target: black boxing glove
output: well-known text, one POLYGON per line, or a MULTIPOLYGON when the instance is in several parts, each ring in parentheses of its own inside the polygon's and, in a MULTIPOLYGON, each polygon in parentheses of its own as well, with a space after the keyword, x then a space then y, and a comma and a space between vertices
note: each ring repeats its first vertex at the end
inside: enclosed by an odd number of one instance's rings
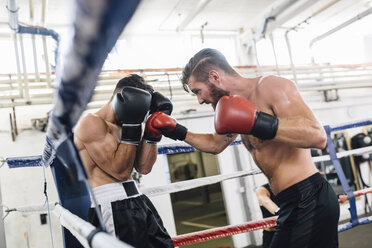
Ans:
POLYGON ((151 103, 151 94, 144 90, 137 88, 128 86, 123 88, 121 92, 116 94, 113 99, 112 104, 113 109, 117 117, 119 123, 122 127, 121 143, 136 145, 140 144, 142 132, 142 123, 144 120, 150 109, 151 103))
POLYGON ((154 92, 152 95, 150 111, 150 114, 154 113, 159 111, 164 113, 170 116, 173 110, 173 105, 171 101, 166 97, 160 93, 158 92, 154 92))
MULTIPOLYGON (((155 112, 162 112, 170 116, 173 110, 173 105, 171 101, 166 97, 160 93, 155 91, 152 95, 150 111, 150 115, 151 114, 155 112)), ((148 144, 156 144, 161 140, 162 136, 158 135, 152 134, 150 130, 149 131, 147 127, 144 134, 144 138, 148 144)))

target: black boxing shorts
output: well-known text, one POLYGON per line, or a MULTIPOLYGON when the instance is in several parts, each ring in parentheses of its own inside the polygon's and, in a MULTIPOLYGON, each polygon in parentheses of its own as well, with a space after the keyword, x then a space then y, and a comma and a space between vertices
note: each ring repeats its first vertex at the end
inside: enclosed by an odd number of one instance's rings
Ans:
POLYGON ((275 233, 275 231, 269 231, 263 230, 262 247, 263 248, 269 248, 273 237, 275 233))
MULTIPOLYGON (((172 240, 164 226, 162 221, 156 209, 147 196, 140 193, 134 181, 128 181, 121 183, 112 183, 93 188, 93 191, 102 214, 103 219, 108 233, 129 244, 137 248, 163 248, 174 247, 172 240)), ((89 209, 88 216, 88 221, 99 228, 99 222, 92 202, 92 208, 89 209)))
POLYGON ((270 245, 271 248, 295 248, 320 248, 331 248, 338 247, 338 223, 340 212, 339 204, 337 197, 329 183, 318 173, 316 173, 308 178, 284 190, 277 195, 280 207, 280 213, 277 222, 276 231, 270 245))

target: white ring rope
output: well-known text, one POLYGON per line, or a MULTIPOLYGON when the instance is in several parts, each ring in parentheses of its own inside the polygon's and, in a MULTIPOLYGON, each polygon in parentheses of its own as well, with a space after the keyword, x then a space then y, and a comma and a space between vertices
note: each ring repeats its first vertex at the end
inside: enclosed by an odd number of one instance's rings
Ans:
POLYGON ((88 236, 97 228, 90 223, 83 220, 58 204, 53 209, 52 213, 55 214, 60 221, 61 225, 68 229, 83 246, 88 248, 92 247, 93 248, 102 248, 106 247, 115 248, 131 248, 132 246, 126 244, 119 240, 115 237, 108 234, 104 232, 99 232, 93 237, 91 243, 91 247, 88 242, 88 236))
POLYGON ((141 188, 142 193, 148 196, 156 196, 168 193, 172 193, 186 190, 207 185, 217 183, 226 180, 245 176, 259 174, 263 172, 259 170, 252 170, 250 171, 243 171, 226 174, 194 179, 185 181, 178 182, 160 186, 154 187, 145 188, 141 188))
MULTIPOLYGON (((226 174, 206 177, 204 178, 200 178, 179 182, 164 185, 153 187, 141 188, 141 192, 149 197, 156 196, 169 193, 173 193, 199 187, 217 183, 226 180, 241 177, 259 174, 263 172, 259 170, 252 170, 250 171, 242 171, 226 174)), ((30 214, 37 212, 43 213, 47 213, 47 207, 44 205, 37 205, 33 206, 23 206, 6 210, 6 212, 18 211, 25 215, 30 214)), ((351 155, 358 155, 368 153, 372 153, 372 146, 351 150, 337 153, 337 157, 340 158, 345 157, 351 155)), ((313 157, 313 162, 318 162, 331 160, 330 159, 329 155, 323 155, 325 156, 313 157)), ((55 204, 50 203, 51 211, 55 204)))
MULTIPOLYGON (((186 181, 178 182, 160 186, 155 187, 141 188, 142 193, 148 196, 156 196, 164 194, 177 192, 186 190, 207 185, 217 183, 226 180, 250 175, 254 175, 262 173, 260 170, 253 170, 249 171, 243 171, 226 174, 207 177, 205 178, 200 178, 186 181)), ((10 212, 15 211, 22 212, 22 214, 26 215, 34 213, 47 213, 47 207, 44 205, 32 205, 30 206, 22 206, 10 209, 7 211, 10 212)), ((51 211, 54 210, 54 206, 58 203, 49 203, 51 211)))
MULTIPOLYGON (((366 146, 368 147, 359 148, 351 150, 344 151, 337 153, 337 158, 348 157, 346 156, 355 155, 368 154, 372 153, 372 146, 366 146)), ((327 161, 331 160, 329 155, 322 155, 324 156, 312 157, 313 162, 316 162, 327 161)))
MULTIPOLYGON (((48 206, 45 204, 41 205, 37 205, 21 206, 14 208, 6 209, 5 212, 9 213, 15 211, 19 212, 23 215, 25 216, 30 215, 36 213, 48 213, 48 206)), ((49 207, 50 211, 54 210, 54 208, 57 203, 49 203, 49 207)))

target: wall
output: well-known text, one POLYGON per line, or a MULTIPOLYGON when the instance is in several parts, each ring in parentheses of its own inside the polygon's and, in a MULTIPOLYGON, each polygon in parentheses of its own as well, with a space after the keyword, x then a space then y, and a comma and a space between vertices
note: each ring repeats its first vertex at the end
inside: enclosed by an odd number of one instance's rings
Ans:
MULTIPOLYGON (((10 109, 0 109, 0 125, 1 129, 0 136, 0 156, 5 158, 31 156, 36 155, 40 155, 44 147, 45 133, 31 129, 30 118, 44 117, 51 106, 31 106, 29 107, 21 107, 16 109, 19 132, 15 142, 12 142, 9 130, 9 117, 10 109)), ((4 207, 12 208, 22 206, 39 205, 43 205, 45 201, 44 190, 44 182, 43 171, 41 167, 16 168, 10 170, 6 164, 0 169, 0 186, 2 193, 2 199, 4 207)), ((7 246, 11 248, 22 247, 52 247, 50 235, 49 220, 47 220, 47 225, 41 225, 39 214, 24 216, 18 212, 11 212, 4 220, 6 236, 7 246)), ((48 197, 50 202, 58 202, 58 197, 50 168, 46 168, 46 176, 48 197)), ((58 220, 51 214, 53 242, 56 248, 63 247, 62 242, 61 227, 58 220)))

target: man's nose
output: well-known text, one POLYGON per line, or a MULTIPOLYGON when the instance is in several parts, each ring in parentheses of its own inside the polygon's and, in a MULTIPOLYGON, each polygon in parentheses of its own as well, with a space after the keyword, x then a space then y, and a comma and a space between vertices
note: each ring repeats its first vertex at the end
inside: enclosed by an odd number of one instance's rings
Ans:
POLYGON ((204 100, 199 96, 197 96, 199 104, 203 104, 204 102, 204 100))

